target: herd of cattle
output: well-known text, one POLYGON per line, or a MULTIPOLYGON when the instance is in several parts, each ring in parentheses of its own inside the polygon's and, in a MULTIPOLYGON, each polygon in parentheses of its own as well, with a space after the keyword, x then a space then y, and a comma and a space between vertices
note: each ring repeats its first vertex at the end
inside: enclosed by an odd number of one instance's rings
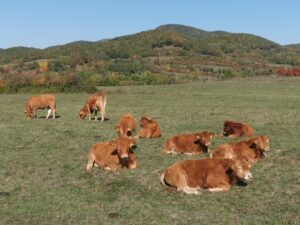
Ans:
MULTIPOLYGON (((211 153, 209 158, 194 159, 179 161, 168 167, 161 176, 161 183, 169 190, 175 190, 189 194, 198 194, 204 191, 216 192, 229 190, 230 187, 240 181, 246 181, 252 178, 250 170, 251 166, 257 162, 257 160, 265 157, 265 152, 270 150, 268 137, 264 135, 254 137, 254 130, 250 125, 231 121, 224 121, 223 133, 218 135, 213 132, 204 131, 199 133, 186 134, 182 134, 170 137, 166 141, 163 148, 163 153, 172 155, 179 154, 193 155, 211 153), (238 137, 247 137, 249 140, 222 144, 218 146, 210 152, 211 139, 224 136, 233 138, 238 137)), ((110 141, 96 143, 91 148, 88 154, 88 162, 86 168, 88 172, 91 172, 93 167, 100 167, 106 170, 114 171, 125 168, 134 169, 137 167, 137 161, 134 150, 136 147, 136 139, 141 138, 157 138, 161 137, 161 131, 159 125, 156 121, 149 117, 142 116, 140 120, 140 129, 134 137, 137 127, 135 118, 131 114, 127 113, 120 117, 119 124, 115 126, 115 130, 119 136, 115 139, 110 141)), ((54 95, 40 95, 30 97, 25 106, 25 116, 30 119, 36 118, 37 109, 48 109, 47 120, 51 113, 55 119, 56 105, 56 101, 54 95)), ((101 92, 89 97, 80 111, 79 115, 80 119, 84 119, 88 115, 89 121, 91 118, 91 114, 95 112, 95 120, 97 120, 97 112, 100 111, 101 115, 101 120, 104 121, 105 111, 107 100, 106 94, 101 92)))

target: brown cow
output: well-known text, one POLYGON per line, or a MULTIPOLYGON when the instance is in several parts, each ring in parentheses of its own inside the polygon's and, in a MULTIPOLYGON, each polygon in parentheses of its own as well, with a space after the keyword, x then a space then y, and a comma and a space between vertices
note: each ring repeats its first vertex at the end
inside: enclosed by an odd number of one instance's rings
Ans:
POLYGON ((163 152, 169 154, 176 154, 181 153, 189 155, 194 154, 201 154, 209 152, 209 146, 211 145, 210 140, 216 135, 212 132, 208 132, 204 131, 205 132, 190 134, 183 134, 171 137, 165 142, 163 152))
POLYGON ((25 116, 29 119, 36 118, 37 116, 37 110, 40 109, 48 109, 48 112, 46 118, 47 120, 52 112, 53 119, 55 119, 56 105, 56 99, 54 95, 46 94, 48 95, 43 95, 31 96, 26 103, 24 112, 25 116))
POLYGON ((118 125, 115 126, 115 129, 119 136, 119 137, 124 136, 132 136, 136 129, 136 121, 134 117, 130 114, 129 113, 125 113, 125 114, 121 116, 120 120, 118 125))
POLYGON ((100 142, 93 145, 88 155, 87 171, 91 173, 93 166, 101 167, 106 170, 110 170, 115 171, 124 168, 134 169, 137 167, 137 163, 135 154, 133 151, 136 147, 136 142, 134 139, 126 137, 120 137, 115 140, 104 142, 100 142))
POLYGON ((89 120, 91 120, 91 115, 94 111, 95 115, 95 121, 97 121, 97 112, 100 111, 101 115, 101 119, 102 123, 104 120, 106 105, 107 101, 107 97, 105 93, 101 92, 94 95, 88 97, 88 99, 80 111, 79 115, 82 120, 88 115, 89 120))
POLYGON ((264 135, 260 135, 262 136, 255 137, 250 139, 246 141, 242 141, 223 144, 219 145, 216 149, 212 151, 211 156, 211 157, 216 158, 242 159, 247 161, 249 164, 253 164, 259 159, 265 157, 264 152, 270 150, 269 142, 269 138, 264 135))
POLYGON ((161 137, 161 131, 159 126, 157 122, 151 118, 142 116, 140 122, 140 126, 141 128, 139 132, 136 136, 136 138, 154 138, 161 137))
POLYGON ((241 161, 228 159, 222 159, 202 158, 204 159, 186 160, 180 161, 175 163, 169 167, 165 170, 161 177, 161 183, 170 190, 176 190, 184 193, 191 194, 199 194, 204 191, 215 192, 228 191, 230 187, 240 180, 248 180, 252 178, 251 172, 249 171, 250 167, 245 161, 241 161))
POLYGON ((231 138, 240 137, 244 137, 242 136, 249 137, 254 136, 254 130, 250 125, 243 123, 236 122, 230 121, 224 121, 223 135, 231 138))

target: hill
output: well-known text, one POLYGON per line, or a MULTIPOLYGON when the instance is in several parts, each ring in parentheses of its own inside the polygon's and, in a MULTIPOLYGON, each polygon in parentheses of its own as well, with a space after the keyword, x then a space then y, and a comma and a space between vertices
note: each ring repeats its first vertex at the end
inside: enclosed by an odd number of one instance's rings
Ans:
MULTIPOLYGON (((183 82, 201 79, 205 77, 218 78, 240 76, 266 75, 276 73, 277 68, 281 66, 300 66, 300 60, 299 48, 295 46, 282 46, 274 42, 255 35, 242 33, 231 33, 223 31, 207 31, 183 25, 170 24, 160 26, 155 29, 134 34, 94 42, 84 41, 79 41, 57 46, 40 49, 21 47, 0 50, 0 76, 3 83, 8 84, 7 77, 11 80, 13 76, 18 80, 25 75, 32 78, 23 79, 22 87, 36 82, 32 81, 33 77, 41 77, 37 83, 44 85, 47 79, 49 85, 53 85, 52 78, 46 78, 44 73, 60 73, 53 75, 58 76, 68 75, 78 83, 103 85, 161 84, 183 82), (39 68, 43 60, 43 69, 39 68)), ((66 76, 58 78, 63 81, 66 76)))

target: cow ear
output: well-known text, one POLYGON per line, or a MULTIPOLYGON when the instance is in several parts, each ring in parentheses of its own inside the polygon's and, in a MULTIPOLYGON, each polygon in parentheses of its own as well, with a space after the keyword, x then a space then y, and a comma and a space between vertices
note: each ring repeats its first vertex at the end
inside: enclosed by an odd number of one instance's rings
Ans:
POLYGON ((110 141, 110 145, 113 146, 117 146, 117 142, 115 141, 110 141))
POLYGON ((115 128, 116 131, 120 131, 120 126, 118 125, 116 125, 115 128))
POLYGON ((216 136, 217 135, 213 132, 210 132, 209 134, 211 139, 212 138, 216 136))

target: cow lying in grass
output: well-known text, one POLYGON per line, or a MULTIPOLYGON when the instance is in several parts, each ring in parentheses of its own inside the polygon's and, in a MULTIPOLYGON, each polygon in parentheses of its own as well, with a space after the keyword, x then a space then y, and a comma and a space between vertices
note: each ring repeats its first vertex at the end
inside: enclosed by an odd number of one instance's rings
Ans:
POLYGON ((264 135, 260 135, 262 136, 255 137, 250 139, 246 141, 242 141, 223 144, 220 145, 216 147, 216 149, 212 151, 211 156, 211 157, 216 158, 242 159, 245 160, 251 164, 255 163, 258 159, 263 158, 265 155, 265 151, 269 151, 270 149, 269 142, 269 138, 264 135))
POLYGON ((136 136, 136 138, 154 138, 161 137, 161 131, 159 126, 157 122, 151 118, 142 116, 144 117, 141 117, 140 124, 141 129, 140 130, 136 136))
POLYGON ((89 120, 91 120, 91 115, 94 111, 95 115, 95 119, 97 122, 97 112, 100 111, 101 115, 101 121, 103 122, 104 120, 105 112, 107 101, 107 97, 105 93, 98 93, 96 94, 88 97, 88 99, 84 105, 81 109, 79 115, 80 119, 84 120, 87 115, 88 115, 89 120))
POLYGON ((24 115, 25 113, 26 118, 31 119, 36 118, 37 116, 37 110, 40 109, 48 109, 48 113, 47 114, 46 119, 48 119, 52 111, 52 115, 53 119, 55 119, 56 105, 56 99, 54 95, 46 94, 48 95, 43 95, 31 96, 26 103, 25 108, 24 115))
POLYGON ((136 147, 136 142, 134 139, 126 137, 120 137, 115 140, 105 142, 101 142, 94 144, 88 154, 88 162, 86 168, 88 172, 92 171, 93 166, 100 167, 104 168, 106 170, 110 170, 115 171, 124 168, 134 169, 137 167, 137 163, 135 154, 133 151, 136 147))
POLYGON ((163 152, 167 154, 176 154, 181 153, 189 155, 195 154, 199 154, 208 153, 209 151, 209 147, 211 144, 210 140, 216 135, 212 132, 208 132, 204 131, 205 132, 190 134, 183 134, 171 137, 165 142, 163 152))
POLYGON ((224 122, 223 133, 223 135, 232 138, 241 137, 246 136, 244 137, 249 137, 254 136, 254 130, 250 125, 243 123, 228 121, 228 120, 224 122))
POLYGON ((242 161, 237 161, 230 159, 219 159, 206 158, 202 159, 190 160, 185 160, 177 162, 172 165, 165 170, 161 177, 161 183, 169 190, 176 190, 188 194, 199 194, 204 191, 215 192, 228 191, 232 185, 236 183, 240 180, 248 180, 252 178, 251 172, 249 171, 250 167, 246 162, 242 161))
POLYGON ((115 129, 119 137, 126 136, 132 136, 136 129, 136 121, 134 117, 131 114, 127 113, 123 115, 122 115, 120 119, 119 124, 115 126, 115 129))

